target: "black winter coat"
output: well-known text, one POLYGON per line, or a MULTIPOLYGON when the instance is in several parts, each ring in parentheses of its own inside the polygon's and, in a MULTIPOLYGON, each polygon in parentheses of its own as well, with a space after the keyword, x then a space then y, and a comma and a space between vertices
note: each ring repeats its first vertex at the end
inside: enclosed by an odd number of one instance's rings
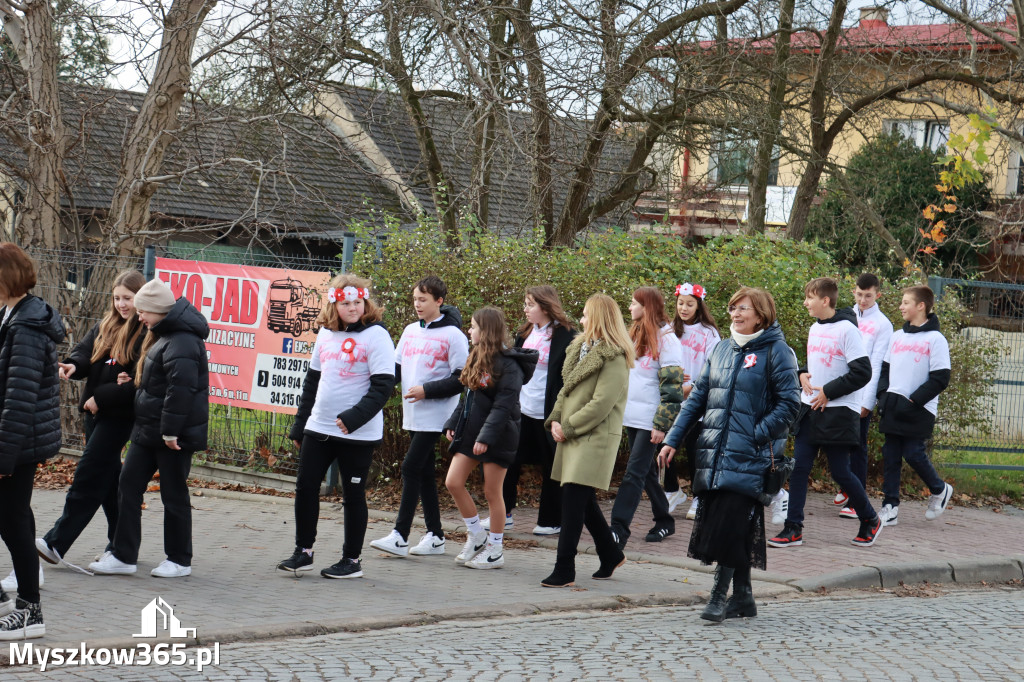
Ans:
POLYGON ((506 467, 514 463, 518 447, 521 417, 519 398, 522 385, 531 379, 539 356, 535 350, 514 348, 503 350, 500 356, 496 358, 489 387, 464 391, 458 406, 443 428, 455 432, 453 451, 472 456, 473 444, 478 441, 489 446, 483 458, 506 467))
MULTIPOLYGON (((0 474, 11 474, 16 466, 42 461, 57 454, 61 446, 60 393, 56 347, 67 335, 59 314, 41 298, 27 294, 12 310, 8 323, 0 327, 0 434, 0 474)), ((0 308, 0 320, 7 311, 0 308)))
POLYGON ((208 336, 209 329, 206 319, 186 298, 180 298, 164 319, 149 330, 155 339, 144 360, 142 380, 137 390, 135 401, 135 423, 131 437, 132 442, 150 448, 164 448, 164 436, 176 436, 182 451, 193 452, 207 449, 207 439, 209 383, 208 378, 208 363, 204 339, 208 336))
POLYGON ((85 411, 84 406, 90 397, 94 398, 99 409, 95 416, 98 419, 134 419, 135 381, 117 384, 117 376, 123 372, 134 378, 137 361, 146 334, 145 329, 139 335, 135 344, 134 353, 136 360, 126 364, 111 363, 109 358, 102 358, 94 362, 91 360, 100 325, 96 323, 74 348, 68 358, 63 362, 74 365, 75 370, 70 378, 74 380, 86 380, 79 404, 80 411, 85 411))
MULTIPOLYGON (((951 371, 947 369, 929 371, 928 379, 912 393, 909 399, 899 394, 888 392, 890 364, 883 361, 877 392, 879 416, 880 414, 879 429, 881 433, 925 440, 932 436, 936 417, 923 406, 947 388, 951 377, 951 371)), ((940 330, 939 319, 934 313, 930 313, 926 322, 920 327, 913 326, 908 322, 903 325, 903 331, 908 334, 940 330)))
POLYGON ((732 339, 723 340, 715 347, 704 366, 665 441, 666 445, 678 449, 690 428, 703 416, 703 428, 697 442, 696 474, 693 487, 695 493, 716 490, 729 490, 760 500, 763 494, 764 475, 770 464, 771 452, 777 457, 782 456, 790 427, 800 407, 800 392, 795 355, 786 343, 781 327, 776 322, 742 348, 732 339))

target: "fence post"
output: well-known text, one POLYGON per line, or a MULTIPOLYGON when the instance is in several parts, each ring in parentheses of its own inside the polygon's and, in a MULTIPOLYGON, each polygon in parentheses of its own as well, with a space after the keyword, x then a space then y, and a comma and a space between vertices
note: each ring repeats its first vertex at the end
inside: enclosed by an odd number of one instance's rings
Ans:
POLYGON ((941 300, 943 295, 944 283, 944 278, 932 275, 928 276, 928 285, 934 292, 936 300, 941 300))
POLYGON ((353 264, 355 240, 355 234, 351 232, 343 232, 343 239, 342 266, 342 271, 348 273, 351 269, 353 264))
POLYGON ((143 274, 147 282, 155 277, 156 261, 155 245, 149 245, 145 247, 144 256, 143 274))

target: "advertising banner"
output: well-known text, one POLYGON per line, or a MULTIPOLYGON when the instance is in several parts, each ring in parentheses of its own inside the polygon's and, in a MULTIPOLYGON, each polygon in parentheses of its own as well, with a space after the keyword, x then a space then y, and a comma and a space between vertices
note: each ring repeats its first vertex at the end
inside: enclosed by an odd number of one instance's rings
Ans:
POLYGON ((211 330, 206 342, 209 365, 210 402, 283 413, 295 414, 317 331, 314 322, 321 308, 325 289, 331 273, 269 268, 158 258, 156 264, 156 276, 169 285, 176 298, 184 296, 206 317, 211 330))

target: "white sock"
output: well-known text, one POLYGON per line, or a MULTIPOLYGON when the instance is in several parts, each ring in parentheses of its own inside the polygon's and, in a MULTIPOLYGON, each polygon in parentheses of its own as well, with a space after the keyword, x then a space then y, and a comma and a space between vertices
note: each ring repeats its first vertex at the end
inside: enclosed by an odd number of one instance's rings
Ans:
POLYGON ((493 545, 498 547, 502 547, 503 541, 503 533, 489 533, 489 543, 493 545))
POLYGON ((481 524, 479 514, 471 518, 465 518, 463 519, 466 525, 468 533, 475 535, 479 534, 483 529, 481 524))

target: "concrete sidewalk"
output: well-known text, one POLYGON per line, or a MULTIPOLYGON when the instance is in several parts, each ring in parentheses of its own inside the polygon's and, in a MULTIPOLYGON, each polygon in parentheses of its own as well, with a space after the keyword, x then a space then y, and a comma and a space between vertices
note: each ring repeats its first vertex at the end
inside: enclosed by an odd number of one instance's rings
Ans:
MULTIPOLYGON (((510 540, 538 541, 538 547, 510 541, 504 569, 476 572, 453 564, 464 537, 451 538, 446 556, 398 558, 375 551, 367 543, 391 530, 390 513, 372 512, 362 559, 366 578, 350 580, 324 580, 317 571, 339 559, 342 536, 340 505, 322 503, 316 554, 316 571, 298 580, 275 570, 276 563, 292 553, 293 527, 292 499, 197 489, 193 498, 194 574, 186 579, 154 579, 148 572, 162 560, 162 510, 158 493, 147 493, 139 571, 133 576, 91 577, 46 564, 42 600, 48 635, 37 643, 50 645, 133 646, 142 641, 131 636, 140 631, 140 611, 158 595, 169 603, 183 626, 198 629, 191 643, 227 642, 378 628, 450 619, 662 604, 691 604, 705 600, 711 584, 710 569, 684 557, 692 523, 684 519, 687 504, 676 510, 677 533, 658 544, 642 540, 650 524, 649 507, 643 500, 626 551, 631 560, 606 582, 589 578, 598 563, 587 535, 582 540, 575 589, 544 589, 538 583, 553 568, 555 539, 530 536, 536 510, 517 510, 510 540)), ((954 507, 936 522, 924 522, 924 504, 909 502, 902 507, 899 527, 885 529, 875 547, 864 549, 849 545, 857 524, 837 517, 829 499, 813 494, 808 504, 807 543, 801 548, 769 549, 769 572, 755 572, 755 593, 760 600, 826 587, 892 586, 895 580, 969 581, 1021 579, 1024 554, 1024 515, 954 507)), ((83 567, 105 546, 104 522, 97 517, 65 558, 83 567)), ((35 490, 33 504, 40 536, 59 515, 65 495, 62 491, 35 490)), ((453 514, 446 514, 446 528, 456 530, 462 522, 453 514)), ((422 527, 413 527, 412 542, 422 536, 422 527)), ((10 570, 7 559, 0 563, 3 576, 10 570)))

